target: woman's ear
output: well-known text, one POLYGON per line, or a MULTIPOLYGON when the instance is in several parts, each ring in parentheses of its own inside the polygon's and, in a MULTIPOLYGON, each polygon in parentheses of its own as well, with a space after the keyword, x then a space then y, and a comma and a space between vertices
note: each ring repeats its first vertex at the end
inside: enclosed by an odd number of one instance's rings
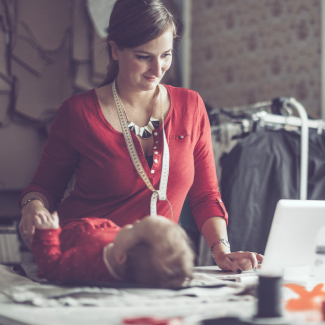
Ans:
POLYGON ((112 54, 112 58, 115 60, 118 60, 118 48, 117 44, 113 41, 109 41, 109 43, 111 47, 112 54))

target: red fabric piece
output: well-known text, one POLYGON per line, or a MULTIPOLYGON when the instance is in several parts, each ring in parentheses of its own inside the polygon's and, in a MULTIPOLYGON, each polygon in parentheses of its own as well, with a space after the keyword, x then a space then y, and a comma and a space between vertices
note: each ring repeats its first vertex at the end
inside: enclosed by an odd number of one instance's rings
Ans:
MULTIPOLYGON (((133 165, 122 133, 117 131, 105 120, 94 89, 83 94, 74 96, 63 103, 52 125, 40 163, 31 183, 23 192, 20 201, 27 192, 36 191, 43 193, 49 199, 51 211, 55 210, 62 198, 72 174, 76 171, 76 183, 74 189, 58 208, 58 213, 61 221, 67 221, 70 217, 79 218, 90 216, 109 219, 121 227, 149 215, 151 192, 137 173, 133 165)), ((212 148, 210 125, 204 104, 198 93, 186 89, 167 86, 171 101, 170 109, 164 125, 170 153, 170 163, 167 196, 172 206, 174 217, 173 221, 177 224, 186 195, 188 196, 192 213, 199 229, 208 218, 219 216, 227 219, 227 214, 219 192, 212 148)), ((162 125, 153 132, 156 149, 154 149, 154 164, 150 170, 137 137, 131 132, 137 153, 144 169, 155 189, 159 188, 162 164, 163 142, 162 125)), ((171 219, 171 213, 168 201, 158 201, 157 210, 159 214, 171 219)))
POLYGON ((176 318, 168 318, 148 317, 135 317, 133 318, 127 318, 123 319, 123 325, 180 325, 184 324, 183 319, 178 317, 176 318))
POLYGON ((97 281, 110 282, 117 281, 108 271, 103 259, 103 250, 105 246, 114 241, 117 234, 121 229, 111 221, 106 219, 92 218, 85 218, 78 220, 73 220, 67 225, 61 229, 36 229, 33 239, 32 248, 35 260, 39 270, 38 276, 54 282, 77 281, 97 281))

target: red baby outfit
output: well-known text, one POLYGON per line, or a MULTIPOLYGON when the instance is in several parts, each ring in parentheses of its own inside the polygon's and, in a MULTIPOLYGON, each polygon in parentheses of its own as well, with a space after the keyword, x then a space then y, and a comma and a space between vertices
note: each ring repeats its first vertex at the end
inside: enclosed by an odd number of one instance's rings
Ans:
MULTIPOLYGON (((58 208, 60 221, 68 221, 71 217, 84 218, 90 215, 99 218, 108 218, 121 227, 132 223, 150 214, 150 201, 152 193, 138 174, 131 160, 123 134, 115 130, 106 120, 101 110, 95 90, 91 90, 86 93, 74 96, 63 103, 51 128, 40 163, 31 183, 22 194, 21 198, 27 193, 32 191, 41 192, 48 198, 51 212, 57 209, 67 187, 69 181, 74 172, 76 180, 74 189, 58 208)), ((199 229, 208 218, 220 216, 227 220, 227 214, 219 192, 211 141, 211 134, 208 116, 202 99, 196 92, 186 89, 166 86, 171 100, 170 109, 164 123, 164 127, 170 154, 170 163, 167 190, 167 197, 173 207, 173 221, 177 224, 186 195, 188 196, 192 213, 199 229)), ((135 147, 145 172, 151 181, 155 189, 159 189, 162 166, 163 142, 162 125, 153 132, 154 143, 153 152, 153 165, 150 170, 138 138, 131 132, 135 147)), ((157 213, 171 219, 171 212, 168 201, 157 201, 157 213)))
POLYGON ((108 282, 117 281, 109 272, 104 262, 103 255, 103 250, 109 243, 113 242, 120 228, 111 221, 106 219, 92 218, 86 218, 77 220, 72 219, 69 224, 61 229, 35 229, 32 246, 35 260, 39 269, 38 276, 54 282, 79 281, 97 281, 108 282))

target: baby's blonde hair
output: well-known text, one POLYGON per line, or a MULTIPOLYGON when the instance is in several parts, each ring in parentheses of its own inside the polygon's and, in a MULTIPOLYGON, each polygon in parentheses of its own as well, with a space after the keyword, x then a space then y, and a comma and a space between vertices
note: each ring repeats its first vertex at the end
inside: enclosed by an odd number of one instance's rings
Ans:
POLYGON ((184 230, 178 225, 171 223, 166 223, 163 229, 157 230, 156 239, 154 243, 150 243, 144 238, 141 240, 127 252, 128 257, 125 265, 124 276, 125 281, 149 286, 166 288, 171 287, 178 287, 183 285, 187 281, 192 279, 194 263, 194 252, 190 246, 190 242, 184 230))

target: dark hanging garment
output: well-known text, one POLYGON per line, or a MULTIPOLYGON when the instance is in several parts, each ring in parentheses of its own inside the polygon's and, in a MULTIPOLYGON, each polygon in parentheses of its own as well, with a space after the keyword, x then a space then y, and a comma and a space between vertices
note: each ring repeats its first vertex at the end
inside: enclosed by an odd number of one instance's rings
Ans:
MULTIPOLYGON (((277 202, 281 199, 299 199, 300 175, 300 133, 294 131, 278 130, 267 130, 263 129, 249 135, 239 142, 230 153, 221 158, 222 172, 220 186, 223 200, 229 215, 228 236, 233 251, 251 251, 264 254, 266 244, 277 202)), ((316 129, 309 129, 308 191, 308 199, 319 200, 325 200, 325 134, 318 135, 316 129)))

